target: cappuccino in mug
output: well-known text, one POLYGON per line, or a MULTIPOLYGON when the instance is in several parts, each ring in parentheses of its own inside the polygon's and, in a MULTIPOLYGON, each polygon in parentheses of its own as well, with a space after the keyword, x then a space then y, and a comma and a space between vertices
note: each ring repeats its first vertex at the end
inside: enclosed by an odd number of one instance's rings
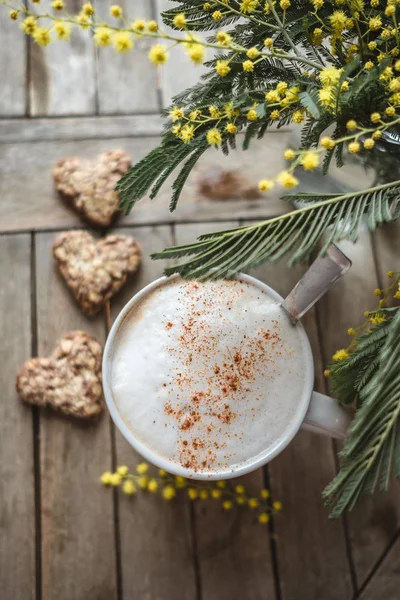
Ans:
POLYGON ((256 285, 242 279, 200 282, 171 278, 153 289, 128 311, 115 334, 110 369, 110 388, 114 403, 125 425, 145 447, 171 465, 180 465, 194 476, 232 473, 277 447, 304 410, 304 394, 309 395, 307 383, 313 377, 303 329, 292 325, 277 299, 256 285))

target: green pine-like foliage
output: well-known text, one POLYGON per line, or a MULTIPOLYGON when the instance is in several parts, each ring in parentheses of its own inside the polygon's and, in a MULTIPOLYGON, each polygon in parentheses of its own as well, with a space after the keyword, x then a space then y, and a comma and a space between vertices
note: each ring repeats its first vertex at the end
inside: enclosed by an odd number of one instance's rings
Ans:
MULTIPOLYGON (((390 57, 384 58, 367 72, 362 68, 363 62, 375 56, 364 55, 361 61, 355 58, 347 62, 342 45, 338 46, 336 56, 332 55, 323 44, 314 44, 312 33, 324 20, 328 23, 333 6, 327 1, 316 15, 308 0, 295 0, 284 15, 284 25, 278 26, 275 19, 263 13, 261 7, 254 15, 248 14, 245 19, 241 13, 241 2, 230 0, 228 12, 217 22, 212 17, 212 11, 205 12, 203 0, 173 1, 176 6, 163 13, 163 22, 175 29, 173 17, 183 12, 187 19, 187 26, 190 31, 212 32, 206 40, 215 44, 215 31, 225 27, 234 43, 246 48, 253 47, 261 48, 266 37, 273 38, 275 56, 256 62, 252 73, 242 69, 243 55, 227 48, 216 49, 214 58, 206 63, 207 71, 196 85, 173 98, 173 105, 182 106, 187 113, 196 109, 205 110, 211 105, 221 109, 229 102, 241 112, 235 122, 238 132, 234 135, 226 133, 225 126, 229 120, 226 116, 217 123, 222 135, 221 149, 226 155, 235 148, 238 139, 246 150, 253 138, 262 138, 271 125, 281 127, 290 124, 296 111, 305 108, 308 114, 302 130, 302 148, 311 148, 317 145, 321 136, 330 125, 334 127, 332 138, 339 139, 346 135, 346 122, 355 116, 361 125, 370 126, 370 113, 380 109, 385 99, 386 87, 380 76, 391 62, 390 57), (274 107, 265 103, 265 92, 272 89, 281 81, 299 89, 298 102, 281 110, 278 119, 271 117, 274 107), (321 103, 318 94, 320 87, 318 79, 319 69, 329 66, 343 68, 341 78, 333 97, 334 109, 327 110, 321 103), (215 72, 216 60, 229 60, 230 72, 225 78, 215 72), (257 121, 249 123, 246 114, 256 103, 257 121), (351 86, 343 94, 340 84, 351 77, 351 86)), ((206 133, 216 124, 212 121, 197 128, 196 135, 189 144, 183 144, 171 131, 171 125, 167 119, 162 144, 132 168, 117 184, 121 209, 127 214, 135 203, 149 192, 152 199, 172 172, 177 172, 169 209, 175 210, 185 181, 199 158, 208 148, 206 133)), ((344 151, 345 143, 339 142, 335 148, 326 152, 322 170, 326 174, 333 157, 340 167, 346 158, 344 151)), ((368 32, 367 24, 359 23, 360 35, 365 36, 368 32)), ((343 40, 349 43, 355 36, 348 31, 343 33, 343 40)), ((213 2, 213 10, 219 7, 224 14, 224 2, 213 2)), ((382 13, 370 8, 370 16, 382 13)))
POLYGON ((171 247, 153 255, 154 259, 169 259, 190 256, 190 260, 167 268, 165 274, 179 273, 183 278, 212 279, 231 276, 240 271, 246 271, 267 260, 275 262, 288 255, 290 265, 306 260, 323 240, 319 251, 323 254, 330 244, 345 239, 356 241, 361 224, 366 217, 369 229, 373 230, 380 224, 400 217, 400 184, 384 184, 369 191, 341 195, 293 194, 284 198, 291 202, 301 202, 305 205, 301 208, 256 224, 202 235, 196 243, 181 246, 171 247))
POLYGON ((342 363, 332 366, 333 389, 346 404, 357 398, 358 406, 341 454, 341 470, 325 490, 323 495, 328 506, 332 508, 331 516, 336 517, 355 506, 361 495, 372 494, 377 488, 386 491, 393 477, 400 477, 400 308, 385 311, 386 319, 383 323, 359 338, 356 350, 342 363))

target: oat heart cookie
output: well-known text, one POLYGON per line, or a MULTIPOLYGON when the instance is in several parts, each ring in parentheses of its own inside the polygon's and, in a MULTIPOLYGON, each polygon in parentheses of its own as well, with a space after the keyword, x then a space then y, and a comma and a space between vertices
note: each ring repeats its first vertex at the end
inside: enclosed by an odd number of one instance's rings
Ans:
POLYGON ((16 385, 17 391, 23 401, 41 407, 50 407, 64 415, 87 419, 97 416, 103 409, 101 375, 101 364, 102 348, 99 342, 91 335, 83 331, 78 330, 67 333, 58 342, 53 352, 49 358, 34 358, 26 362, 21 368, 16 379, 16 385))
POLYGON ((96 240, 87 231, 71 231, 61 233, 56 239, 53 245, 53 254, 56 260, 60 271, 67 284, 81 308, 88 315, 93 315, 97 313, 108 299, 112 297, 123 285, 129 276, 138 270, 141 260, 141 252, 138 243, 131 237, 120 235, 112 235, 96 240))
POLYGON ((118 211, 119 199, 118 194, 114 188, 119 179, 128 171, 132 164, 129 155, 121 150, 117 150, 100 154, 95 160, 86 160, 73 156, 60 159, 53 171, 53 176, 56 189, 64 200, 80 212, 88 221, 97 226, 109 227, 118 211))

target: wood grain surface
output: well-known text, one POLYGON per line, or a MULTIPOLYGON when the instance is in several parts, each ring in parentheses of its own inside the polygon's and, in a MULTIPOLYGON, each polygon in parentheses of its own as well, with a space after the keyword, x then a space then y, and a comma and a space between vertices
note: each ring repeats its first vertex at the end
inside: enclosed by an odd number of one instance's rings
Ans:
MULTIPOLYGON (((148 53, 152 44, 157 42, 157 40, 135 37, 134 42, 134 48, 131 52, 120 54, 109 48, 97 48, 98 64, 98 98, 100 114, 127 114, 136 112, 145 113, 157 112, 159 108, 158 98, 159 94, 157 72, 155 68, 149 62, 148 53)), ((128 22, 133 22, 137 19, 149 20, 152 16, 151 2, 145 0, 125 1, 119 3, 128 22)), ((96 5, 96 13, 101 20, 118 22, 110 16, 109 11, 111 4, 108 0, 97 0, 96 5)))
POLYGON ((0 432, 0 576, 1 597, 8 599, 34 600, 36 591, 35 518, 33 434, 32 408, 22 403, 15 390, 15 377, 18 369, 31 355, 31 241, 29 235, 0 236, 0 329, 1 333, 0 354, 1 373, 0 432))
POLYGON ((0 106, 0 118, 22 116, 26 114, 27 108, 26 104, 27 96, 26 90, 27 78, 27 42, 18 26, 18 23, 10 20, 9 11, 5 6, 1 6, 0 17, 0 69, 1 83, 0 106))
MULTIPOLYGON (((111 444, 109 415, 106 410, 97 421, 86 423, 66 418, 43 409, 40 420, 41 525, 42 539, 42 600, 81 600, 88 597, 109 600, 117 598, 114 520, 112 494, 101 486, 99 479, 102 472, 111 469, 111 444)), ((91 321, 82 314, 56 269, 51 253, 51 246, 55 237, 51 234, 41 234, 37 236, 36 253, 36 296, 37 302, 38 356, 46 356, 51 353, 58 339, 67 331, 82 329, 94 335, 100 342, 104 342, 105 332, 103 316, 91 321)))
MULTIPOLYGON (((22 143, 10 143, 0 144, 0 195, 2 199, 0 206, 0 226, 6 231, 41 229, 56 229, 80 226, 79 217, 58 199, 54 191, 51 172, 58 159, 70 155, 85 158, 94 158, 102 152, 122 148, 131 155, 133 162, 137 162, 158 144, 159 137, 143 137, 32 142, 28 144, 22 143)), ((201 181, 213 182, 216 174, 229 172, 238 175, 243 180, 245 189, 255 187, 261 177, 269 175, 283 167, 282 152, 287 143, 288 132, 270 133, 266 148, 262 144, 254 145, 247 153, 239 150, 227 157, 212 149, 204 155, 188 179, 175 212, 169 212, 172 177, 167 181, 157 197, 151 201, 147 198, 139 201, 128 216, 120 219, 120 224, 139 223, 147 224, 166 222, 230 219, 250 216, 263 218, 287 211, 288 205, 279 199, 280 191, 275 189, 270 195, 251 199, 240 196, 233 198, 229 193, 236 195, 235 185, 223 200, 211 199, 201 192, 201 181)))
MULTIPOLYGON (((29 43, 30 81, 29 95, 30 99, 30 114, 35 116, 52 115, 74 115, 95 114, 97 101, 96 96, 95 63, 95 54, 90 29, 84 30, 73 26, 70 42, 61 41, 42 47, 34 43, 29 43)), ((65 4, 67 12, 76 15, 79 11, 82 5, 73 0, 66 0, 65 4)), ((44 11, 53 12, 50 6, 50 0, 42 0, 41 6, 44 11)))

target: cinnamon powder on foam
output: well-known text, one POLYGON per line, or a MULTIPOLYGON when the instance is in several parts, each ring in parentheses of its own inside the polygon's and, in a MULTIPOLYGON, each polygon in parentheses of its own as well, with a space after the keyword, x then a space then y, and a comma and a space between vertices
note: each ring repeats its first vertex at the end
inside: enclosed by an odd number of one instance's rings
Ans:
MULTIPOLYGON (((179 344, 167 349, 174 355, 174 361, 186 367, 176 374, 172 380, 163 384, 164 388, 173 383, 175 390, 164 404, 164 413, 175 421, 180 432, 178 444, 179 460, 184 467, 196 471, 225 469, 233 457, 232 453, 222 454, 227 463, 217 458, 216 450, 223 450, 226 446, 226 442, 222 441, 225 436, 230 439, 232 435, 241 440, 241 435, 236 431, 229 432, 229 425, 234 423, 240 414, 240 402, 250 390, 249 386, 261 375, 266 362, 273 362, 275 356, 282 356, 278 321, 272 319, 272 328, 259 330, 255 336, 243 334, 243 344, 229 349, 222 353, 218 347, 219 338, 215 334, 214 329, 207 320, 201 317, 212 309, 213 301, 195 294, 200 284, 193 282, 184 285, 184 294, 191 299, 187 308, 188 316, 175 326, 170 320, 165 325, 166 330, 179 327, 179 344), (192 362, 198 367, 195 376, 191 374, 190 369, 192 362), (198 368, 200 357, 205 364, 203 370, 198 368), (235 410, 230 407, 234 398, 235 410), (210 365, 214 365, 210 376, 210 365), (200 383, 202 391, 197 391, 200 383), (205 309, 199 310, 202 303, 205 309)), ((230 298, 225 302, 227 310, 234 310, 234 300, 230 298)), ((215 314, 215 319, 223 319, 223 314, 215 314)), ((244 289, 240 287, 240 293, 244 294, 244 289)))

